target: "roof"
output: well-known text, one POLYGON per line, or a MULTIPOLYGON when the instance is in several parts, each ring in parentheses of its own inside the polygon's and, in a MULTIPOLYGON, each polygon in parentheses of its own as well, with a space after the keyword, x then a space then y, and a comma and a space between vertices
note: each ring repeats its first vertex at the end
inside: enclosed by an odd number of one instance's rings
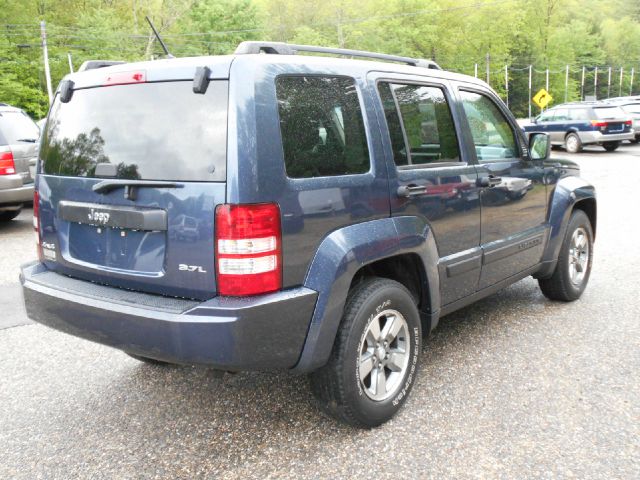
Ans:
POLYGON ((211 71, 209 79, 228 79, 232 67, 248 72, 258 68, 265 69, 271 66, 278 68, 285 65, 300 66, 302 71, 321 70, 334 74, 355 75, 365 76, 368 72, 373 71, 425 76, 454 80, 486 86, 486 82, 474 77, 442 70, 432 61, 367 52, 319 47, 258 42, 258 46, 269 45, 285 45, 306 52, 320 53, 325 55, 304 55, 285 53, 254 53, 256 42, 250 42, 239 54, 218 56, 184 57, 122 64, 91 70, 69 74, 64 79, 74 81, 74 89, 105 84, 106 75, 119 72, 131 72, 137 70, 144 70, 147 81, 193 80, 196 68, 207 67, 211 71), (338 58, 326 55, 342 55, 363 57, 368 59, 338 58))

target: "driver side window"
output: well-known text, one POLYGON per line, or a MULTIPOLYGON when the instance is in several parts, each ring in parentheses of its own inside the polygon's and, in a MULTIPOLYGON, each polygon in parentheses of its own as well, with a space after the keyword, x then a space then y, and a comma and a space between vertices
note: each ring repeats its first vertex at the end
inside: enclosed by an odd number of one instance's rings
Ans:
POLYGON ((489 162, 515 158, 519 157, 515 136, 510 124, 494 102, 486 96, 478 93, 467 91, 461 91, 462 101, 473 139, 477 156, 479 162, 489 162))

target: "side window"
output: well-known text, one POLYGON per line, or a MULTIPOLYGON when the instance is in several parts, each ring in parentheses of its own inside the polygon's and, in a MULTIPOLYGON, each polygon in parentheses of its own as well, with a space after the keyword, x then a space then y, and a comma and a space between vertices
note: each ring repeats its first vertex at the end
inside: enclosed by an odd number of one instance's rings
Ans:
POLYGON ((515 136, 511 126, 493 100, 484 95, 468 91, 460 91, 461 96, 475 146, 477 157, 480 162, 488 162, 519 157, 515 136))
POLYGON ((552 121, 554 120, 555 110, 548 110, 540 115, 538 118, 539 123, 540 122, 547 122, 552 121))
POLYGON ((579 108, 569 109, 569 115, 571 120, 584 121, 585 121, 589 120, 589 116, 587 111, 588 110, 579 108))
POLYGON ((362 113, 354 80, 346 77, 311 76, 281 76, 276 79, 276 88, 286 172, 290 178, 304 178, 365 173, 371 168, 362 113))
POLYGON ((568 109, 558 109, 555 114, 554 117, 554 121, 565 121, 569 120, 569 114, 568 109))
POLYGON ((393 147, 395 163, 399 167, 439 162, 458 161, 460 156, 454 123, 451 114, 444 92, 441 88, 428 86, 379 83, 379 91, 383 104, 393 147))

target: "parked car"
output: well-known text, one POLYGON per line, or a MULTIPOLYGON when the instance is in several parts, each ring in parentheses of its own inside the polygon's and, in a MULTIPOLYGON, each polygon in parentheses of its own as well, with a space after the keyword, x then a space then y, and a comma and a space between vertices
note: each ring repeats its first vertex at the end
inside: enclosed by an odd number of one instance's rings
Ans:
POLYGON ((605 102, 577 102, 562 104, 549 109, 534 119, 532 125, 526 125, 524 128, 526 132, 543 132, 549 134, 552 145, 564 146, 569 153, 577 153, 581 151, 583 146, 596 144, 602 146, 608 151, 615 151, 623 140, 633 140, 635 136, 630 115, 616 105, 605 102))
POLYGON ((56 92, 43 138, 33 213, 40 261, 22 267, 21 279, 28 317, 53 328, 123 350, 141 361, 154 363, 201 364, 228 371, 277 369, 310 374, 312 390, 324 411, 349 424, 369 428, 389 420, 405 402, 422 366, 422 337, 435 329, 441 317, 532 274, 550 299, 572 302, 582 295, 590 276, 596 225, 595 189, 580 177, 575 162, 549 162, 549 136, 535 132, 527 139, 509 110, 489 86, 476 78, 444 71, 430 61, 347 50, 248 41, 239 46, 235 55, 176 59, 115 66, 67 75, 56 92), (199 240, 186 248, 178 227, 187 216, 200 226, 199 240), (488 201, 496 188, 527 196, 517 201, 488 201), (362 56, 374 61, 335 58, 335 55, 362 56), (296 55, 299 50, 333 55, 296 55))
POLYGON ((38 127, 24 111, 0 102, 0 221, 10 221, 19 215, 24 203, 31 202, 33 197, 35 169, 37 154, 37 144, 40 132, 38 127))
POLYGON ((635 132, 635 138, 629 140, 633 143, 640 143, 640 97, 636 96, 637 97, 623 97, 607 100, 611 103, 619 106, 632 120, 632 126, 635 132))

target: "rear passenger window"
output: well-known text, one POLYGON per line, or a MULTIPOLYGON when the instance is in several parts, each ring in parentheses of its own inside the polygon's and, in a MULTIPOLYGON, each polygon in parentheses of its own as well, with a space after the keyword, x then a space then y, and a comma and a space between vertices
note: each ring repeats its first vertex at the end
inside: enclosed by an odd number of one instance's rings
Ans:
POLYGON ((441 88, 429 86, 380 83, 379 90, 384 108, 391 139, 396 166, 400 167, 438 162, 459 161, 459 151, 455 128, 449 107, 444 92, 441 88))
POLYGON ((365 173, 370 170, 370 162, 362 113, 354 80, 346 77, 311 76, 281 76, 276 79, 276 91, 278 103, 282 141, 287 175, 292 178, 304 178, 365 173))

